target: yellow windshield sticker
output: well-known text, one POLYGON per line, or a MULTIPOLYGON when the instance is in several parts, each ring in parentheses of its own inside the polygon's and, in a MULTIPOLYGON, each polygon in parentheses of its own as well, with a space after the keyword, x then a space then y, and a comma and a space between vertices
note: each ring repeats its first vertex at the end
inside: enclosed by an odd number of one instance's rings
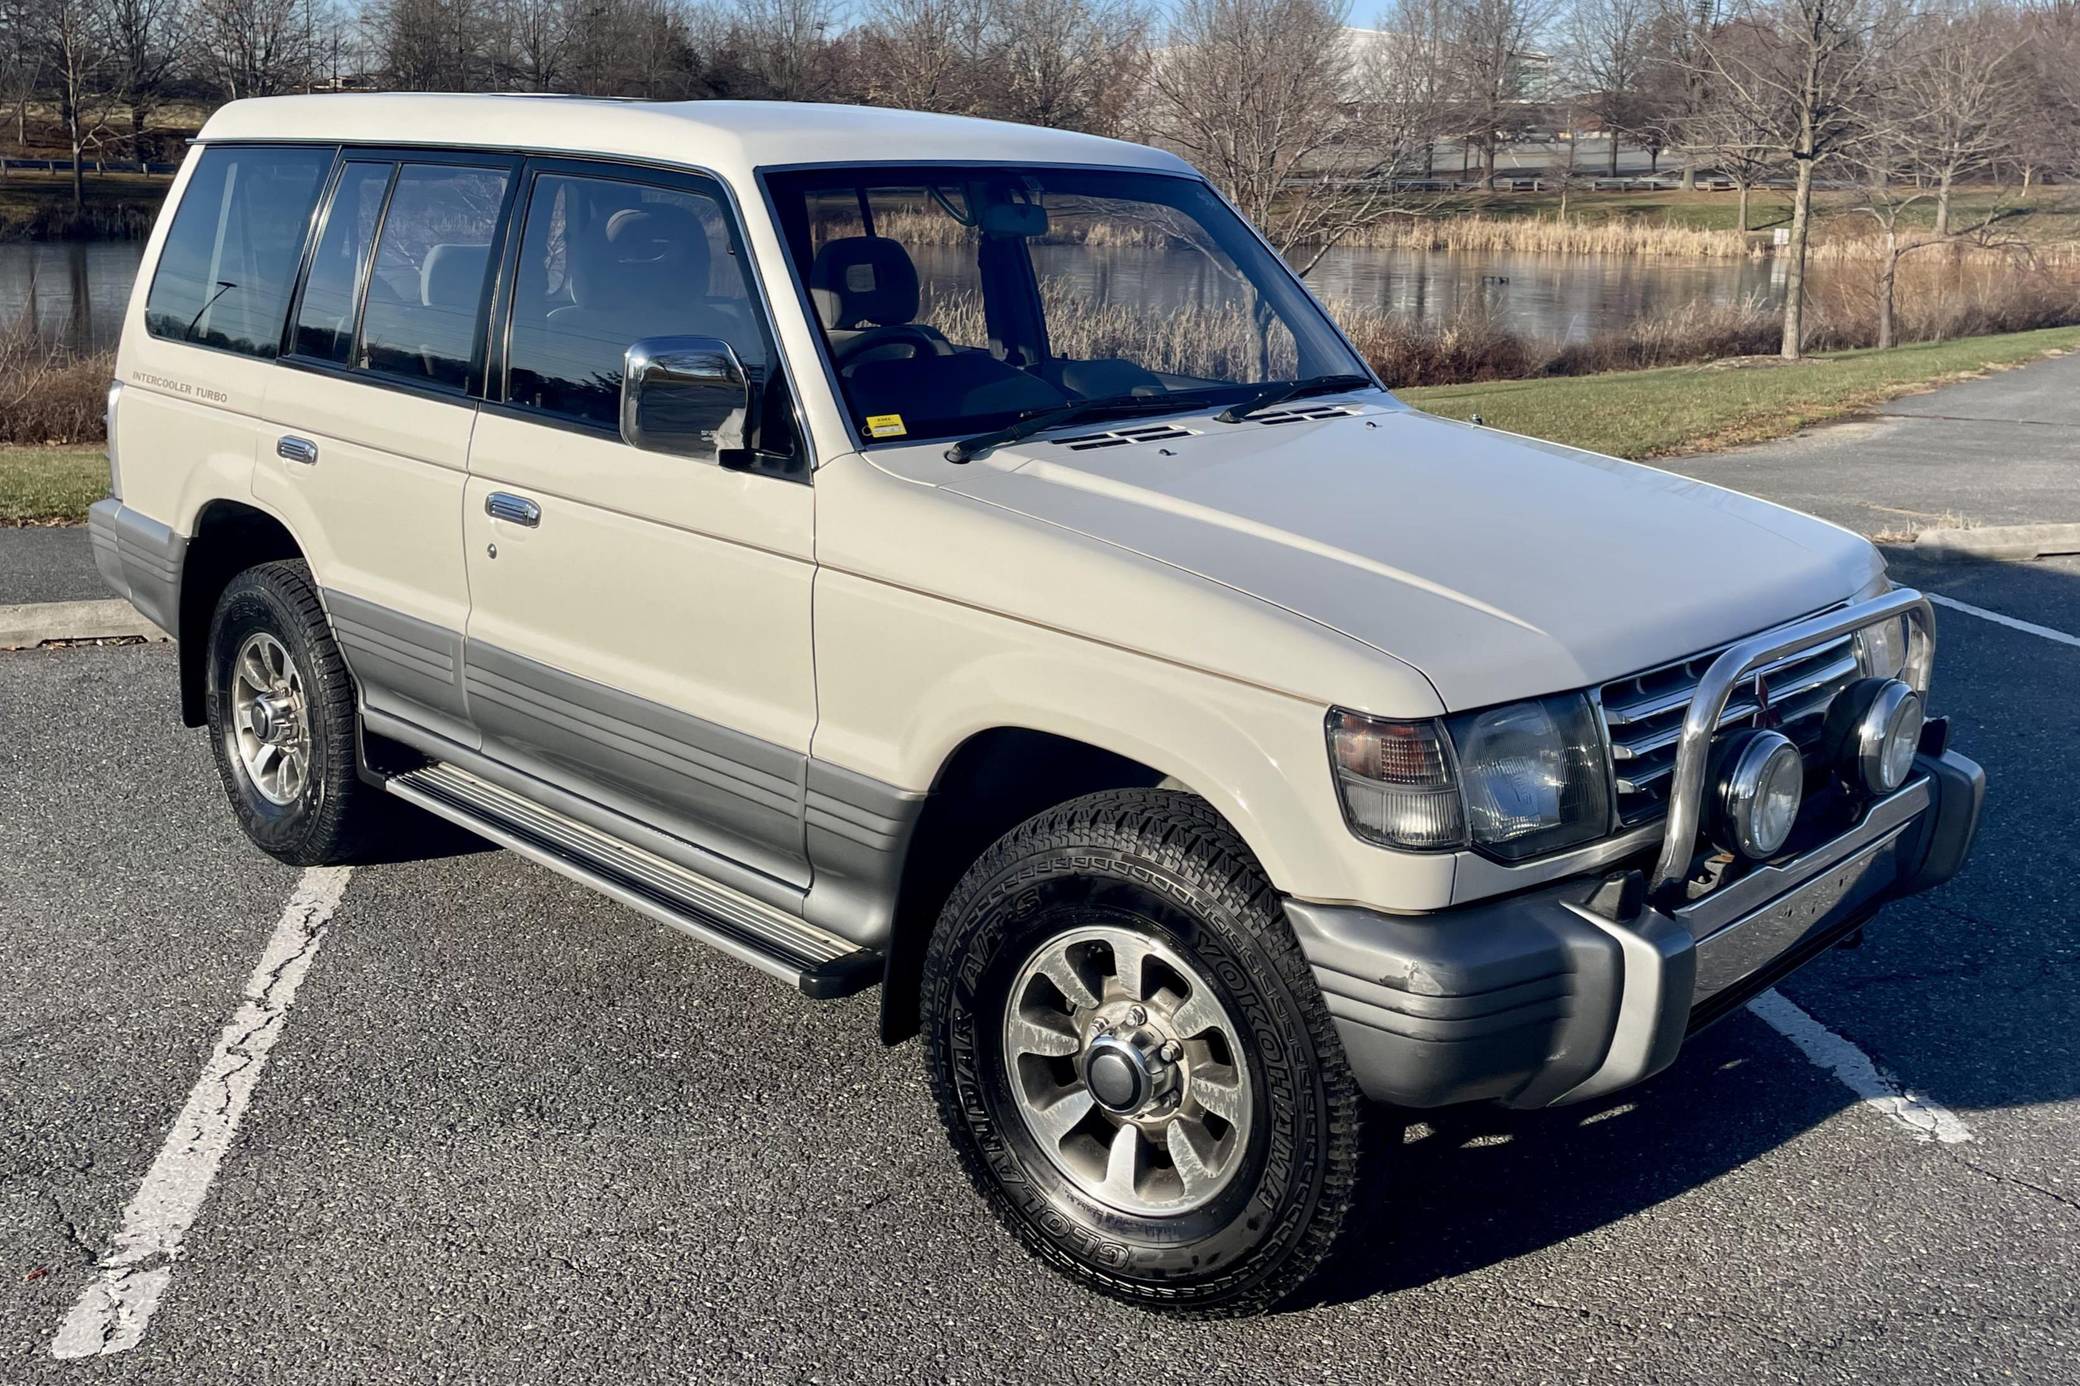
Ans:
POLYGON ((884 414, 866 417, 866 429, 870 437, 878 438, 904 436, 908 431, 900 414, 884 414))

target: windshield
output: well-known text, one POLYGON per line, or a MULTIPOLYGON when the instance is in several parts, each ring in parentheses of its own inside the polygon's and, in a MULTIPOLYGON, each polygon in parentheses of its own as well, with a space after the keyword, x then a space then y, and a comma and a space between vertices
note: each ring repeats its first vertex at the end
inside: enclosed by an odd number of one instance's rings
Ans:
POLYGON ((1365 367, 1283 266, 1203 182, 1186 177, 1108 170, 873 166, 784 172, 768 178, 779 224, 822 329, 824 345, 857 428, 871 443, 979 435, 1085 400, 1109 402, 1073 415, 1083 423, 1112 412, 1144 416, 1175 395, 1178 408, 1229 405, 1279 382, 1365 374, 1365 367))

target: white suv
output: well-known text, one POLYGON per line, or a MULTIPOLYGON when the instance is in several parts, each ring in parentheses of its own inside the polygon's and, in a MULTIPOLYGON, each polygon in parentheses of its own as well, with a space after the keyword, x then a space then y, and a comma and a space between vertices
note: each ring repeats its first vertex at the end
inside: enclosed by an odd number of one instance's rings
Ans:
POLYGON ((341 859, 398 798, 478 832, 821 998, 881 984, 884 1038, 922 1033, 930 1080, 955 1148, 995 1213, 1049 1264, 1127 1301, 1211 1313, 1260 1309, 1299 1284, 1327 1250, 1355 1200, 1364 1099, 1408 1110, 1483 1099, 1530 1108, 1594 1097, 1659 1071, 1690 1034, 1961 863, 1977 822, 1984 777, 1922 713, 1933 648, 1930 605, 1890 585, 1870 544, 1826 523, 1662 472, 1419 414, 1395 401, 1291 272, 1192 168, 1157 150, 1071 134, 874 109, 407 94, 234 102, 211 118, 178 177, 136 283, 110 399, 114 497, 92 512, 102 572, 179 641, 183 718, 209 728, 232 807, 260 847, 295 864, 341 859))

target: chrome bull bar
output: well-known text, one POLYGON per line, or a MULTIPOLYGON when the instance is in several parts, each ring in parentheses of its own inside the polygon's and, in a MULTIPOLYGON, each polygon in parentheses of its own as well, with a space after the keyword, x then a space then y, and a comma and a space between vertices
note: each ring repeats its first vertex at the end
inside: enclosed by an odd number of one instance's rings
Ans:
POLYGON ((1926 694, 1934 652, 1934 611, 1927 598, 1916 590, 1900 588, 1872 599, 1817 615, 1762 633, 1729 647, 1714 660, 1697 684, 1682 725, 1669 793, 1665 834, 1649 887, 1655 893, 1685 878, 1695 850, 1707 787, 1705 781, 1711 745, 1729 700, 1743 677, 1766 665, 1894 617, 1907 617, 1908 647, 1903 677, 1918 691, 1926 694))

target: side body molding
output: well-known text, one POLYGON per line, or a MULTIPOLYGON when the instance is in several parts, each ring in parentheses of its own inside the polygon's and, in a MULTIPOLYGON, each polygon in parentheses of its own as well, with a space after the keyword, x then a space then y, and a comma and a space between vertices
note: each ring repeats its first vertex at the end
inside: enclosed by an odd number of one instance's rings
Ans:
POLYGON ((866 947, 879 947, 890 931, 905 854, 926 796, 580 677, 352 596, 327 589, 324 598, 374 730, 496 781, 595 827, 801 915, 811 923, 866 947))

